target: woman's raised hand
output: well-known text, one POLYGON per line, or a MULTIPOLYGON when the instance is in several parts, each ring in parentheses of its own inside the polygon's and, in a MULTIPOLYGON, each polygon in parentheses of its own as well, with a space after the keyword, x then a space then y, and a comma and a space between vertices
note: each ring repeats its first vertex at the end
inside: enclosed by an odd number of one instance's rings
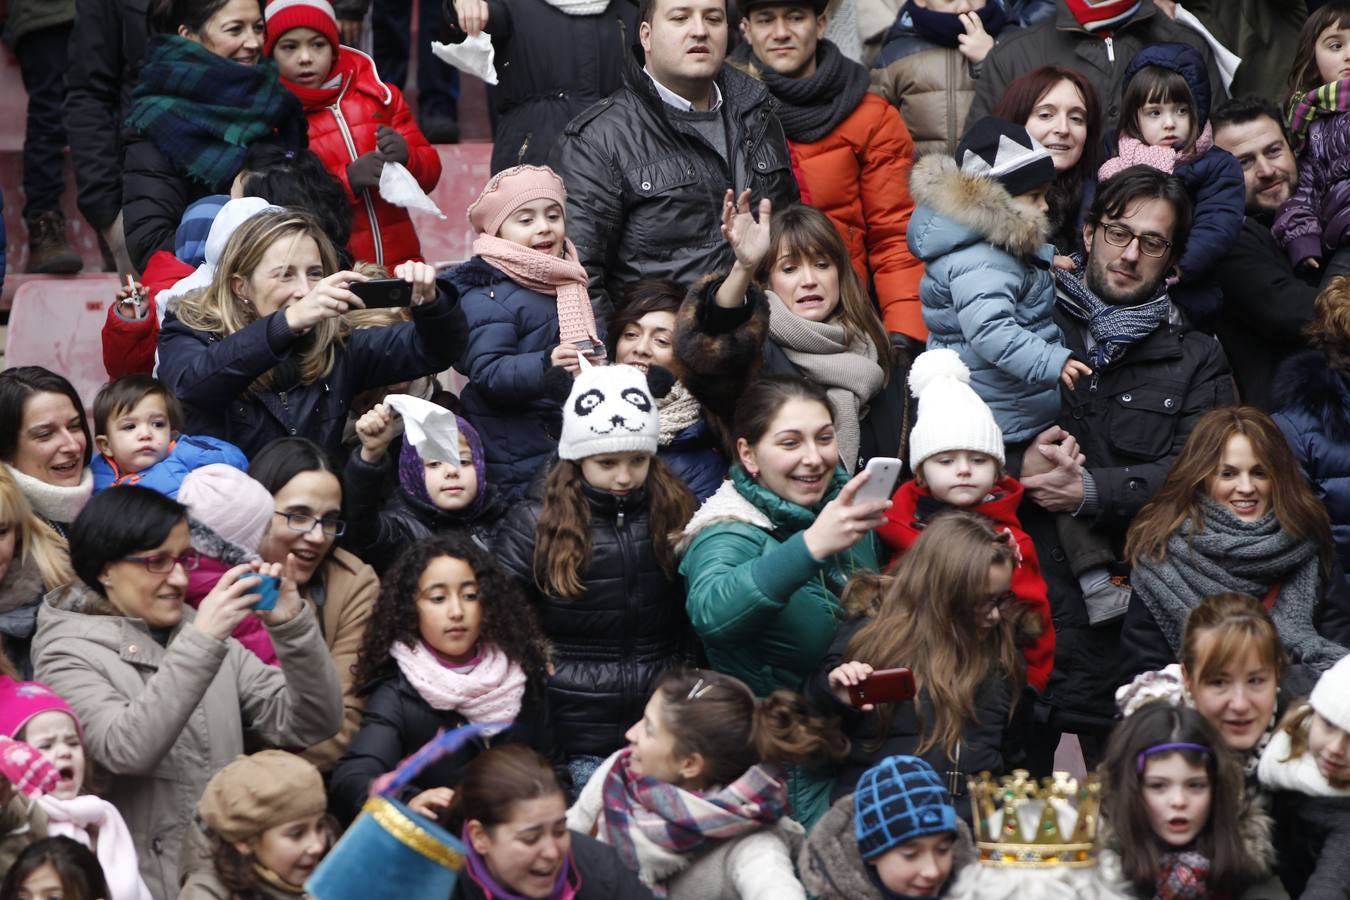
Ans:
POLYGON ((858 491, 870 478, 870 473, 864 471, 854 476, 841 490, 839 494, 822 509, 815 521, 803 534, 807 549, 815 559, 821 560, 855 546, 868 532, 886 523, 884 512, 892 505, 890 499, 855 502, 858 491))
POLYGON ((759 202, 758 219, 751 213, 750 204, 751 191, 747 189, 736 199, 732 190, 727 189, 724 198, 721 229, 723 236, 735 254, 736 262, 746 270, 754 270, 768 253, 770 248, 770 222, 772 211, 772 202, 766 197, 759 202))
POLYGON ((435 267, 425 262, 408 262, 400 263, 394 270, 393 276, 413 284, 412 305, 417 306, 435 299, 437 292, 435 267))
POLYGON ((255 563, 259 568, 259 574, 270 575, 278 578, 280 582, 276 604, 272 609, 257 612, 258 617, 267 625, 278 626, 290 621, 302 611, 304 601, 300 596, 293 572, 296 566, 294 554, 288 554, 286 563, 255 563))
POLYGON ((253 604, 262 598, 256 591, 258 575, 263 564, 259 561, 235 566, 224 573, 200 604, 194 624, 198 630, 217 640, 225 640, 248 615, 253 604))
MULTIPOLYGON (((827 682, 832 694, 840 703, 849 706, 853 705, 849 692, 849 688, 862 683, 874 671, 871 665, 856 660, 844 663, 833 669, 828 673, 827 682)), ((859 708, 865 712, 874 709, 874 704, 865 704, 859 708)))
POLYGON ((364 303, 347 288, 353 282, 363 282, 369 280, 364 274, 344 269, 322 279, 300 300, 285 307, 284 314, 288 325, 293 333, 304 333, 326 319, 335 318, 344 314, 353 308, 364 308, 364 303))

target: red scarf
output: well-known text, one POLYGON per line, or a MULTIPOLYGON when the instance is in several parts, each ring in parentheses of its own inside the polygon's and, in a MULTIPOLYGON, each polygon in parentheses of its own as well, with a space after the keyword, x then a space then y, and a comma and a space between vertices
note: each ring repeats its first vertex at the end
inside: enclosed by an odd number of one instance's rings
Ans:
POLYGON ((1141 0, 1108 0, 1090 5, 1088 0, 1065 0, 1065 4, 1082 27, 1091 32, 1110 31, 1127 22, 1141 6, 1141 0))
POLYGON ((332 83, 331 87, 307 87, 283 78, 281 80, 284 86, 299 99, 307 114, 329 107, 337 102, 345 87, 350 84, 356 73, 356 65, 358 61, 354 54, 342 52, 338 56, 332 69, 324 79, 322 83, 332 83), (337 81, 333 82, 334 75, 339 76, 337 81))

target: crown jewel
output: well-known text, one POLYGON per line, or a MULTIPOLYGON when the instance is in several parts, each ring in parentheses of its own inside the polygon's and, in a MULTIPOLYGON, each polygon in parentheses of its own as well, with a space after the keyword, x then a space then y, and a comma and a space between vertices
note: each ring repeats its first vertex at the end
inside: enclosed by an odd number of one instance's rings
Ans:
POLYGON ((1094 850, 1096 842, 1101 785, 1094 774, 1078 780, 1066 772, 1057 772, 1039 783, 1025 770, 1020 769, 996 781, 987 771, 968 781, 979 860, 986 865, 1020 867, 1087 867, 1095 864, 1094 850))

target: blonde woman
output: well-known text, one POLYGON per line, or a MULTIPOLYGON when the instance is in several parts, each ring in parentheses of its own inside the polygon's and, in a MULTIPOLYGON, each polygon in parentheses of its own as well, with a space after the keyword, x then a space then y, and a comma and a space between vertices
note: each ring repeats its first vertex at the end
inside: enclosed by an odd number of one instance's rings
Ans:
POLYGON ((370 279, 358 272, 339 270, 335 249, 314 218, 290 209, 253 216, 231 236, 209 286, 185 297, 168 313, 159 336, 159 376, 182 402, 187 416, 187 431, 228 439, 251 456, 272 439, 285 436, 309 437, 334 456, 338 453, 348 407, 356 395, 370 388, 400 382, 448 368, 462 356, 468 330, 454 289, 436 281, 434 267, 418 261, 398 265, 393 275, 412 284, 412 322, 383 328, 352 330, 342 315, 365 305, 349 288, 370 279))
POLYGON ((0 649, 18 671, 19 680, 30 680, 32 676, 29 648, 36 626, 37 610, 45 593, 69 582, 74 578, 65 541, 55 530, 34 513, 28 501, 5 467, 0 466, 0 649))

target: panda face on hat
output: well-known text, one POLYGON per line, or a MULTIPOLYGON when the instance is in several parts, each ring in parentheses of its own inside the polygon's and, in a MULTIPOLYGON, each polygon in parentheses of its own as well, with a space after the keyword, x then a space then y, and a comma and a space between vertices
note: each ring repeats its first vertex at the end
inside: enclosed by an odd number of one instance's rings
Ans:
POLYGON ((627 364, 586 368, 577 376, 563 408, 563 427, 559 447, 559 458, 574 460, 607 453, 639 452, 655 453, 657 448, 658 424, 657 408, 643 372, 627 364))

